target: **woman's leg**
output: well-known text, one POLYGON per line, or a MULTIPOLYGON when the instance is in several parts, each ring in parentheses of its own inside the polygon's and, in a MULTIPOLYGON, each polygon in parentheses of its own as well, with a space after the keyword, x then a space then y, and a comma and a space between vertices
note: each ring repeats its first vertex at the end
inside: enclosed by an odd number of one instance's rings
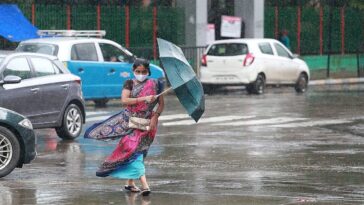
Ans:
POLYGON ((129 179, 126 181, 127 185, 125 185, 125 189, 130 191, 133 192, 140 192, 140 190, 135 184, 134 180, 133 179, 129 179))
POLYGON ((148 196, 151 192, 149 186, 147 182, 146 176, 144 174, 140 179, 142 185, 141 194, 144 196, 148 196))
POLYGON ((128 179, 127 181, 127 185, 131 186, 135 186, 135 183, 133 179, 128 179))
POLYGON ((142 189, 149 189, 149 184, 148 186, 147 180, 145 175, 144 175, 140 177, 140 180, 142 185, 142 189))

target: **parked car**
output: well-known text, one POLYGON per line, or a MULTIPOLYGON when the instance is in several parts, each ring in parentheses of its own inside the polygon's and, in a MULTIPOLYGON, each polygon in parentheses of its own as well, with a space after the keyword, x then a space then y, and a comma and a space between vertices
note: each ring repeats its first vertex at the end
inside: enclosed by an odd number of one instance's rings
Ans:
POLYGON ((13 111, 0 107, 0 178, 4 177, 13 171, 16 167, 21 168, 23 164, 27 164, 31 162, 36 156, 35 143, 35 135, 33 130, 32 123, 25 117, 13 111))
POLYGON ((29 118, 35 128, 55 128, 58 136, 64 139, 74 139, 80 135, 85 118, 84 101, 82 97, 81 84, 80 78, 70 73, 65 67, 56 57, 42 54, 22 53, 15 53, 4 56, 0 56, 0 106, 17 112, 29 118))
MULTIPOLYGON (((60 61, 64 62, 72 73, 79 76, 82 80, 82 89, 85 100, 93 100, 97 106, 101 106, 105 105, 109 99, 120 98, 121 94, 122 86, 127 79, 133 78, 132 65, 135 59, 134 55, 122 46, 110 40, 99 38, 79 37, 82 36, 99 36, 103 34, 96 31, 54 31, 51 35, 58 35, 57 37, 51 37, 28 40, 20 43, 16 50, 20 52, 31 52, 42 53, 57 56, 60 61), (59 35, 71 36, 72 37, 59 37, 59 35)), ((162 69, 156 65, 150 64, 151 74, 151 78, 164 78, 164 73, 162 69)), ((51 31, 43 31, 46 33, 51 31)))
POLYGON ((297 93, 301 93, 306 91, 310 76, 309 68, 305 62, 294 55, 282 44, 278 41, 273 39, 233 39, 231 40, 218 40, 208 46, 202 58, 202 64, 200 68, 200 79, 206 92, 211 92, 216 86, 227 85, 245 85, 248 93, 262 94, 266 85, 289 85, 294 87, 297 93))

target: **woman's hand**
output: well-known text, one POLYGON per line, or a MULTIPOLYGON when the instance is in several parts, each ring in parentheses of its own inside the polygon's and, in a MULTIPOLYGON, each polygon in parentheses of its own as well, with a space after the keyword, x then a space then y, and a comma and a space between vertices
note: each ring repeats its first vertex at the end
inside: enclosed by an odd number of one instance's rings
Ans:
POLYGON ((158 115, 153 115, 150 122, 150 130, 153 130, 157 128, 158 119, 158 115))
POLYGON ((149 95, 151 96, 147 96, 143 97, 143 101, 144 100, 148 103, 154 102, 157 98, 156 95, 149 95))

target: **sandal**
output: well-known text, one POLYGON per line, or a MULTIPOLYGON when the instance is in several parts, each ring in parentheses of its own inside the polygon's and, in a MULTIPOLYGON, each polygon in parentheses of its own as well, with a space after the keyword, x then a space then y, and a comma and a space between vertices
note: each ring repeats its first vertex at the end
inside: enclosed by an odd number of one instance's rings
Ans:
POLYGON ((133 185, 126 185, 125 184, 124 189, 129 191, 132 192, 140 192, 141 190, 137 187, 133 185))
POLYGON ((144 196, 148 196, 151 192, 152 191, 148 188, 143 188, 141 191, 141 195, 144 196))

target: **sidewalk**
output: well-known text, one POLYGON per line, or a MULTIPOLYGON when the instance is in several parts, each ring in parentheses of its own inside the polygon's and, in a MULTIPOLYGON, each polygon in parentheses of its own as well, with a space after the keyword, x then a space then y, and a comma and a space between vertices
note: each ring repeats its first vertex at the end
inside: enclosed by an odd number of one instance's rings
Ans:
POLYGON ((311 86, 318 85, 327 85, 344 84, 357 84, 364 83, 364 78, 345 78, 343 79, 333 79, 317 80, 313 80, 309 82, 310 87, 311 86))

